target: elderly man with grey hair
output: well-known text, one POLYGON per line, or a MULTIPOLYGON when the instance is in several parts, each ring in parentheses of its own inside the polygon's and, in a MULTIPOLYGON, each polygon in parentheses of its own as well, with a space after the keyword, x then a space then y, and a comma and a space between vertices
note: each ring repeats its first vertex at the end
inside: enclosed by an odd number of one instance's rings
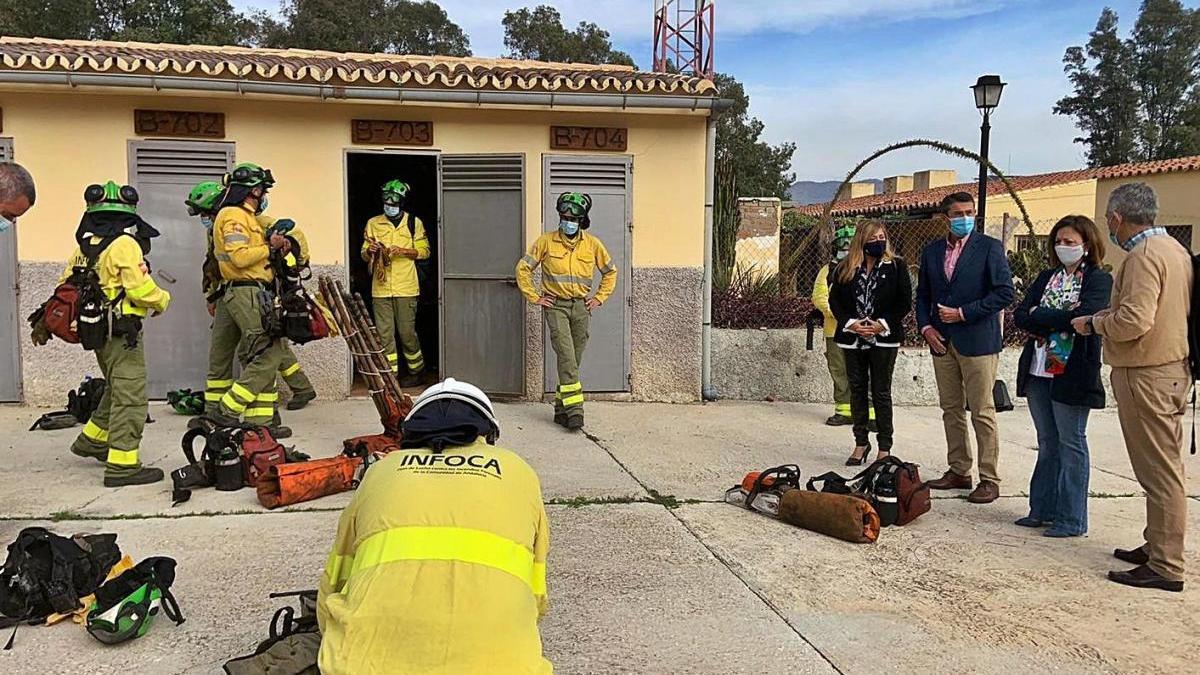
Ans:
POLYGON ((1111 378, 1122 431, 1135 476, 1146 493, 1145 543, 1134 549, 1115 549, 1114 557, 1137 566, 1130 571, 1108 572, 1110 580, 1131 586, 1181 592, 1184 584, 1184 540, 1188 514, 1183 461, 1183 418, 1193 382, 1189 366, 1188 320, 1193 286, 1193 267, 1190 253, 1163 228, 1155 226, 1158 208, 1155 192, 1143 182, 1120 185, 1110 195, 1106 215, 1107 225, 1115 241, 1129 254, 1115 276, 1110 309, 1072 321, 1078 334, 1099 334, 1103 339, 1104 361, 1112 366, 1111 378))
POLYGON ((12 162, 0 162, 0 233, 15 225, 16 219, 22 215, 32 207, 36 198, 34 182, 28 171, 20 165, 12 162))

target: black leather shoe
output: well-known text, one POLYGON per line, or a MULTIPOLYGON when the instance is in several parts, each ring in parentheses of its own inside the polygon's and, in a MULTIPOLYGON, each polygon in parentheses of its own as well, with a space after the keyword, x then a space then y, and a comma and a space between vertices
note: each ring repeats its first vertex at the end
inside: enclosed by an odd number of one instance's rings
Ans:
POLYGON ((1124 562, 1135 565, 1146 565, 1150 559, 1145 545, 1129 550, 1117 548, 1113 552, 1113 556, 1118 559, 1124 562))
POLYGON ((1154 571, 1146 565, 1140 565, 1131 570, 1122 572, 1110 571, 1107 576, 1111 581, 1136 588, 1146 588, 1163 590, 1173 592, 1182 592, 1185 582, 1166 579, 1154 571))

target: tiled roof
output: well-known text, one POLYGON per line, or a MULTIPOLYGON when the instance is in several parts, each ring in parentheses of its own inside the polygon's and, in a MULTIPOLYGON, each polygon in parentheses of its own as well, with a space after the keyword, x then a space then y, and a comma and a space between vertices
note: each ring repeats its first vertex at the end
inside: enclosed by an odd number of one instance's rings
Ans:
MULTIPOLYGON (((1185 171, 1200 171, 1200 155, 1167 160, 1124 164, 1092 169, 1083 169, 1026 176, 1008 177, 1015 190, 1019 192, 1096 179, 1128 178, 1149 175, 1185 171)), ((872 195, 837 202, 833 210, 833 215, 879 215, 889 213, 931 209, 937 207, 945 196, 955 192, 967 192, 977 197, 977 181, 945 186, 928 190, 872 195)), ((796 210, 805 215, 822 216, 825 207, 823 203, 799 206, 796 210)), ((994 179, 988 182, 987 192, 989 196, 1007 194, 1007 189, 1001 181, 994 179)))
POLYGON ((676 74, 640 72, 626 66, 552 63, 520 60, 343 53, 291 49, 283 50, 142 43, 14 38, 0 38, 0 70, 130 74, 363 86, 400 86, 421 88, 545 92, 593 92, 627 94, 717 95, 715 86, 711 80, 676 74))

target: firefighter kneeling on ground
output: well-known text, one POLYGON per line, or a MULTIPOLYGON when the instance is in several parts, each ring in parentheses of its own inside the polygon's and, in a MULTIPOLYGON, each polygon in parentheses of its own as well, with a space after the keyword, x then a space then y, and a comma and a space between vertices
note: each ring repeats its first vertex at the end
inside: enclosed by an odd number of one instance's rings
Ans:
MULTIPOLYGON (((214 253, 212 232, 219 205, 227 188, 214 180, 196 184, 184 202, 189 215, 198 217, 206 232, 207 248, 202 270, 203 274, 202 286, 209 312, 212 318, 209 364, 205 390, 205 414, 210 415, 218 411, 220 401, 233 385, 233 365, 240 333, 223 305, 218 313, 218 301, 227 289, 214 253)), ((294 394, 286 407, 290 410, 299 410, 316 398, 316 392, 289 346, 285 345, 279 374, 294 394)), ((288 254, 300 264, 308 264, 307 242, 299 228, 292 227, 288 234, 297 242, 300 250, 288 254)), ((265 215, 259 215, 255 217, 264 230, 284 221, 277 221, 265 215)))
POLYGON ((225 289, 215 308, 216 313, 226 313, 238 332, 237 355, 242 367, 241 375, 219 399, 216 412, 206 416, 219 425, 236 427, 242 418, 247 425, 269 427, 276 438, 285 438, 291 435, 291 429, 277 425, 276 417, 277 394, 276 377, 284 357, 285 342, 264 328, 264 313, 274 308, 274 272, 269 260, 273 252, 283 256, 290 253, 291 243, 280 234, 270 234, 257 217, 267 208, 267 192, 275 181, 270 171, 249 163, 242 163, 225 177, 226 187, 213 227, 213 251, 225 289))
POLYGON ((493 675, 508 673, 552 673, 551 664, 544 659, 537 623, 547 610, 546 567, 550 536, 538 476, 518 454, 494 446, 500 431, 491 402, 476 386, 449 379, 424 391, 403 424, 402 447, 371 466, 340 519, 336 539, 320 584, 317 613, 322 636, 318 665, 324 675, 368 673, 474 673, 493 675))
POLYGON ((551 343, 557 358, 558 384, 554 422, 574 431, 584 426, 584 395, 579 373, 583 353, 589 337, 588 329, 591 312, 608 299, 616 288, 618 270, 600 239, 585 232, 590 226, 591 197, 587 194, 568 192, 560 195, 557 201, 558 230, 540 236, 527 254, 518 261, 516 271, 519 288, 529 302, 541 306, 551 337, 551 343), (542 291, 534 288, 533 271, 542 266, 542 291), (589 298, 593 276, 598 271, 602 276, 598 291, 589 298))
POLYGON ((396 335, 398 331, 408 374, 401 378, 402 387, 418 387, 425 369, 423 354, 415 324, 420 293, 420 281, 416 261, 428 259, 432 252, 422 221, 406 210, 410 186, 401 181, 392 179, 382 187, 383 214, 370 219, 366 225, 361 255, 368 264, 373 277, 372 290, 374 319, 387 357, 394 371, 400 374, 396 335))
POLYGON ((75 235, 78 246, 58 284, 65 282, 76 267, 91 267, 96 270, 101 288, 111 307, 110 323, 111 335, 95 353, 107 386, 97 408, 71 447, 71 453, 105 462, 104 486, 113 487, 153 483, 164 478, 162 469, 142 466, 138 456, 148 410, 142 322, 148 314, 157 315, 167 310, 170 294, 157 286, 144 259, 159 232, 137 214, 138 194, 134 188, 110 182, 92 185, 84 191, 86 210, 75 235))

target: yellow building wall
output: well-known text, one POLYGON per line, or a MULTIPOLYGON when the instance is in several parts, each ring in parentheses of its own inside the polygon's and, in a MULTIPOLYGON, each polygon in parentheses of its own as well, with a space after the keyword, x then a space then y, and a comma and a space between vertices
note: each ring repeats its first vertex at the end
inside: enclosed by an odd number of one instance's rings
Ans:
POLYGON ((1096 195, 1095 209, 1100 227, 1105 228, 1104 218, 1109 197, 1114 189, 1123 184, 1133 182, 1143 182, 1151 186, 1157 194, 1159 209, 1157 224, 1166 226, 1171 225, 1192 225, 1192 251, 1200 250, 1200 171, 1171 173, 1116 179, 1102 179, 1099 183, 1096 195))
MULTIPOLYGON (((1046 235, 1057 221, 1066 215, 1084 215, 1094 219, 1096 198, 1097 182, 1093 179, 1029 190, 1020 191, 1019 195, 1033 223, 1036 234, 1046 235)), ((987 211, 989 223, 1005 214, 1015 218, 1021 218, 1020 210, 1011 196, 1006 194, 1002 196, 988 196, 987 211)), ((1025 234, 1024 228, 1019 228, 1015 234, 1021 235, 1025 234)))
POLYGON ((536 109, 508 110, 443 108, 409 105, 238 98, 47 91, 0 89, 4 126, 2 136, 13 138, 15 158, 34 174, 39 195, 36 207, 20 220, 18 247, 21 260, 58 261, 67 258, 81 211, 84 186, 106 180, 129 181, 128 141, 140 138, 131 133, 134 108, 213 111, 226 113, 226 141, 235 142, 237 161, 253 161, 272 169, 279 183, 271 193, 271 211, 294 217, 306 227, 316 265, 345 262, 344 150, 356 148, 348 142, 351 118, 433 120, 435 149, 445 153, 526 153, 526 236, 529 243, 542 231, 542 158, 549 150, 549 128, 552 124, 628 127, 628 153, 634 161, 632 266, 699 267, 703 262, 705 116, 697 113, 642 114, 536 109))

